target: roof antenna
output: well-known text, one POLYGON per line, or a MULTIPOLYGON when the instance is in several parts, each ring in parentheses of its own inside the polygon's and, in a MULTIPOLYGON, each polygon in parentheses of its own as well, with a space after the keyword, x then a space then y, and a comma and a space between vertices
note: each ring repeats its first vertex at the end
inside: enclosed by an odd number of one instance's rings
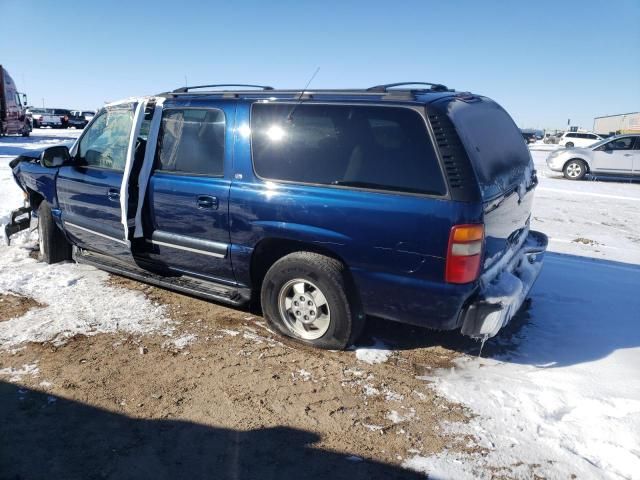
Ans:
POLYGON ((297 102, 294 106, 289 113, 287 117, 287 122, 291 122, 293 118, 293 114, 297 108, 302 102, 302 98, 305 92, 321 68, 318 66, 317 68, 307 83, 302 91, 301 91, 297 102))

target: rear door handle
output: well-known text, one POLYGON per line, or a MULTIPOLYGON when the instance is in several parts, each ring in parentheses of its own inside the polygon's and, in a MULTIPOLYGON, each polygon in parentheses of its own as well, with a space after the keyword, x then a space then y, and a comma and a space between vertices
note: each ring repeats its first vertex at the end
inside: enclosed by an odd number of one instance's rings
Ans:
POLYGON ((218 209, 218 199, 215 197, 207 195, 201 195, 197 197, 197 205, 199 209, 218 209))
POLYGON ((631 154, 624 154, 625 157, 629 157, 633 155, 631 154))
POLYGON ((120 194, 118 190, 116 189, 110 188, 112 189, 108 189, 107 195, 108 199, 115 202, 115 201, 119 201, 120 197, 120 194))

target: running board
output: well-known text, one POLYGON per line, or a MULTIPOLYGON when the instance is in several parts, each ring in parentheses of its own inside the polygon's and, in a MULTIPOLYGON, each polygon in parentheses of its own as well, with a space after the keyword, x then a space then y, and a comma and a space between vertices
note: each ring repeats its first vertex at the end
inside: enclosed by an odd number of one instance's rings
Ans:
POLYGON ((250 299, 251 289, 232 287, 211 281, 207 281, 184 275, 173 277, 166 276, 128 264, 119 261, 105 255, 78 248, 73 248, 73 259, 78 263, 90 265, 105 271, 137 280, 146 283, 202 298, 237 306, 247 303, 250 299))

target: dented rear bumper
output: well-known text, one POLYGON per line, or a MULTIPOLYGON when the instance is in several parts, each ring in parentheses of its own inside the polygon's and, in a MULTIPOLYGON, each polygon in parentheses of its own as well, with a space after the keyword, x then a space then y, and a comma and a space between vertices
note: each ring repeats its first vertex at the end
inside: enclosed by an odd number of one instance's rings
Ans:
POLYGON ((474 338, 488 338, 496 335, 500 329, 508 323, 519 310, 540 273, 542 267, 543 259, 548 243, 548 237, 539 231, 529 231, 526 237, 517 250, 512 252, 508 261, 502 266, 498 272, 494 272, 488 277, 481 277, 479 291, 472 301, 462 312, 462 326, 461 333, 474 338))

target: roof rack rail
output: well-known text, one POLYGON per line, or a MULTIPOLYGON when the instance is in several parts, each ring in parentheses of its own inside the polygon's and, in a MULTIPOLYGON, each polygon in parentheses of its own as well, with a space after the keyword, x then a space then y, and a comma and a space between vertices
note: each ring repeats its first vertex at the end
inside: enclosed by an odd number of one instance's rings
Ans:
POLYGON ((208 88, 231 87, 238 87, 255 88, 265 90, 274 90, 274 88, 270 86, 259 85, 247 84, 214 84, 210 85, 206 85, 190 86, 181 87, 172 91, 172 93, 186 93, 194 89, 208 88))
POLYGON ((431 90, 444 92, 445 91, 452 91, 446 86, 442 84, 431 83, 427 82, 399 82, 388 84, 378 85, 368 88, 367 91, 370 92, 387 93, 391 89, 395 87, 413 85, 424 85, 429 86, 431 90))

